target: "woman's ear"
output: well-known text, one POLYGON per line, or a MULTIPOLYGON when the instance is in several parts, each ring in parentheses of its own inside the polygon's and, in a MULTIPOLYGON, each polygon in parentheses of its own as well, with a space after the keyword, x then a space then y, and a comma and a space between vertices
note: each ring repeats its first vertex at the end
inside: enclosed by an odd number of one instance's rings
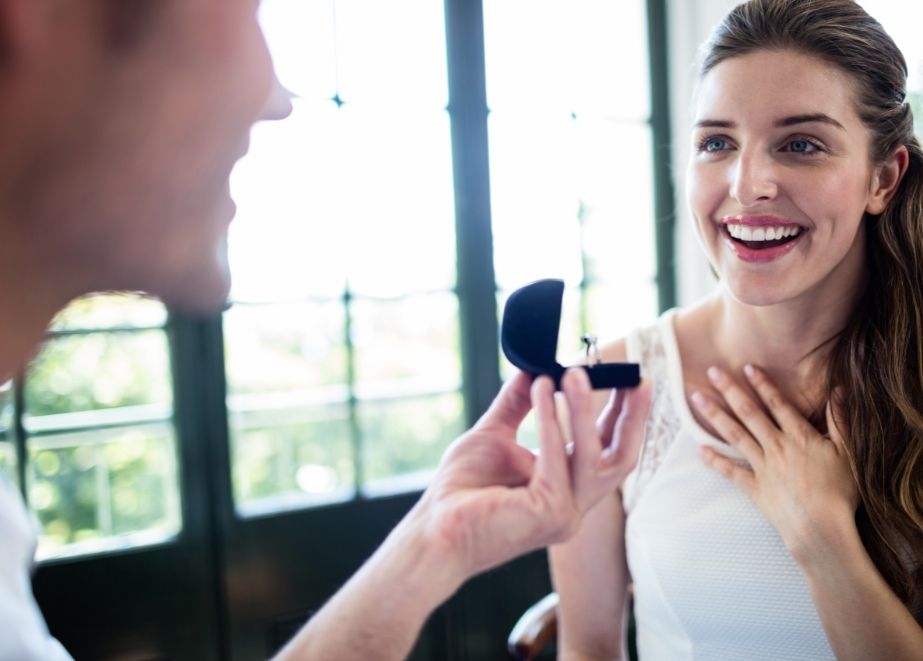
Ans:
POLYGON ((909 154, 905 145, 900 145, 892 154, 892 155, 876 168, 873 177, 869 197, 866 208, 866 212, 873 215, 878 215, 884 212, 896 192, 903 177, 907 170, 909 162, 909 154))

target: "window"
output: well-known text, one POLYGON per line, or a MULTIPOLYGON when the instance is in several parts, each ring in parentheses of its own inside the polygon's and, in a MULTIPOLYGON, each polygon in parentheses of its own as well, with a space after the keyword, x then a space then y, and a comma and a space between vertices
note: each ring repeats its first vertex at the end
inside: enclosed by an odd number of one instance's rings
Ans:
POLYGON ((256 126, 249 152, 231 180, 239 211, 231 230, 232 306, 224 317, 235 504, 240 512, 255 514, 422 486, 449 441, 477 414, 475 402, 491 397, 499 381, 496 342, 497 308, 512 289, 542 277, 563 277, 568 284, 561 340, 562 357, 580 350, 579 336, 590 329, 607 342, 655 316, 658 308, 654 239, 654 181, 646 3, 485 1, 482 23, 473 24, 460 5, 422 0, 381 3, 357 0, 299 3, 265 0, 260 12, 281 81, 295 94, 293 116, 281 123, 256 126), (486 62, 469 52, 454 58, 452 37, 462 28, 485 40, 486 62), (488 104, 489 156, 477 127, 488 113, 467 106, 480 96, 488 104), (476 178, 482 177, 490 199, 480 208, 476 178), (477 380, 488 385, 480 397, 471 396, 477 380), (486 272, 489 282, 470 283, 486 272), (471 335, 488 339, 472 346, 471 335))
POLYGON ((513 289, 538 278, 559 277, 568 284, 559 352, 563 357, 580 350, 579 336, 590 331, 605 341, 612 341, 657 316, 656 270, 653 226, 654 198, 646 13, 646 2, 564 2, 520 0, 486 1, 484 17, 495 272, 502 299, 513 289), (523 16, 530 17, 524 30, 523 16))
POLYGON ((0 463, 16 474, 26 500, 42 525, 37 556, 41 559, 162 541, 176 534, 180 527, 175 438, 172 422, 172 394, 164 309, 159 303, 130 296, 93 296, 76 301, 58 316, 41 351, 24 376, 0 390, 0 463))
POLYGON ((462 403, 458 341, 451 157, 442 5, 426 0, 383 3, 340 1, 322 3, 264 2, 260 13, 282 82, 295 94, 293 115, 283 123, 255 127, 250 156, 236 169, 232 183, 238 210, 230 239, 234 302, 224 319, 226 343, 235 497, 239 511, 249 512, 353 497, 354 493, 420 487, 449 440, 462 429, 462 403))

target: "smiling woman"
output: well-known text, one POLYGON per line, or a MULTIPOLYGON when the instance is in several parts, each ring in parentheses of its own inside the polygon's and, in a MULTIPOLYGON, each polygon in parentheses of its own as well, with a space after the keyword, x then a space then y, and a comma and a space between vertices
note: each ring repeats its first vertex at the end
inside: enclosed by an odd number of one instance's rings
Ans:
POLYGON ((923 447, 923 160, 905 90, 907 69, 899 49, 876 21, 850 0, 750 0, 731 10, 706 46, 694 108, 687 190, 696 233, 720 284, 703 302, 667 314, 656 325, 636 331, 602 352, 606 360, 637 360, 658 385, 639 466, 620 494, 597 508, 575 541, 551 550, 555 581, 560 597, 563 655, 589 649, 620 652, 611 628, 623 620, 628 573, 632 581, 640 658, 915 658, 923 646, 923 487, 920 466, 923 447))

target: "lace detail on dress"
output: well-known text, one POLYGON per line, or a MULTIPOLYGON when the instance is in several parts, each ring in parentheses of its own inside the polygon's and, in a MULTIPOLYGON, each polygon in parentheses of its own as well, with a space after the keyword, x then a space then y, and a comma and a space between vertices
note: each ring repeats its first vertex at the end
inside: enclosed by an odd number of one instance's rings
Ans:
MULTIPOLYGON (((667 451, 677 436, 681 427, 681 421, 672 400, 670 384, 670 371, 662 334, 661 323, 636 332, 635 340, 639 355, 635 358, 640 361, 642 374, 652 381, 652 401, 651 410, 645 429, 645 435, 640 454, 631 501, 636 502, 644 488, 660 465, 667 451)), ((665 323, 672 323, 672 319, 667 318, 665 323)))

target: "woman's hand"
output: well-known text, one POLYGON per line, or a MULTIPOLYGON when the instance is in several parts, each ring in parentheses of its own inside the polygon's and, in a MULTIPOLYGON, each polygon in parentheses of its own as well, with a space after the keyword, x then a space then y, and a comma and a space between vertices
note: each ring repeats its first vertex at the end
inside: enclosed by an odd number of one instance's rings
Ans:
POLYGON ((821 435, 792 404, 788 402, 763 371, 748 365, 743 372, 770 414, 766 414, 745 390, 725 373, 714 367, 709 369, 709 377, 735 415, 737 420, 702 393, 692 393, 693 401, 706 419, 729 445, 738 450, 749 463, 747 468, 707 447, 702 447, 703 457, 708 465, 732 481, 748 495, 776 529, 797 561, 803 564, 827 550, 847 517, 853 519, 858 502, 858 492, 850 465, 846 446, 835 421, 841 417, 832 400, 828 402, 826 413, 829 436, 821 435))

